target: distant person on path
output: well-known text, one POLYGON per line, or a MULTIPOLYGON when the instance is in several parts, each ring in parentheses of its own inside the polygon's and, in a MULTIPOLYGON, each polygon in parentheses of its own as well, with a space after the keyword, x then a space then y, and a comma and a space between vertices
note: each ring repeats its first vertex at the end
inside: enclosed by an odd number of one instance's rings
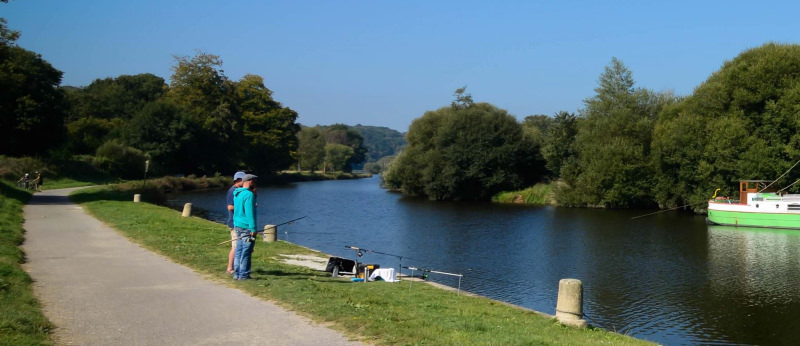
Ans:
POLYGON ((29 174, 27 173, 25 173, 23 177, 17 182, 23 187, 27 190, 29 187, 29 174))
POLYGON ((251 257, 255 243, 255 234, 257 226, 256 207, 256 197, 253 192, 255 188, 255 180, 257 176, 250 174, 245 174, 242 180, 242 187, 238 188, 234 192, 234 228, 237 237, 234 262, 234 268, 233 278, 236 280, 243 280, 250 279, 251 257))
POLYGON ((38 191, 41 192, 42 190, 42 186, 43 182, 41 174, 38 170, 37 172, 34 173, 37 175, 34 181, 34 191, 38 191))
POLYGON ((236 233, 234 229, 233 217, 234 205, 234 198, 233 194, 236 189, 242 187, 242 179, 245 175, 245 172, 239 171, 234 174, 233 179, 233 185, 229 189, 226 196, 226 207, 228 215, 227 221, 226 223, 230 231, 232 241, 231 244, 231 249, 228 257, 227 274, 234 274, 233 268, 236 245, 236 233))

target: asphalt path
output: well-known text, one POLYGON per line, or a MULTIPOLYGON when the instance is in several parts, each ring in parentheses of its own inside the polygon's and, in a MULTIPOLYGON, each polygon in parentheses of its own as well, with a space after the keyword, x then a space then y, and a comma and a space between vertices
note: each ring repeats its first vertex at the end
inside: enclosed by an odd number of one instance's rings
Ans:
POLYGON ((26 254, 27 262, 24 266, 34 281, 34 293, 41 300, 46 317, 58 327, 53 334, 57 345, 342 345, 356 344, 339 333, 279 307, 272 303, 257 299, 239 290, 206 279, 192 270, 134 244, 111 228, 92 217, 66 197, 74 188, 37 192, 24 208, 25 241, 22 247, 26 254))

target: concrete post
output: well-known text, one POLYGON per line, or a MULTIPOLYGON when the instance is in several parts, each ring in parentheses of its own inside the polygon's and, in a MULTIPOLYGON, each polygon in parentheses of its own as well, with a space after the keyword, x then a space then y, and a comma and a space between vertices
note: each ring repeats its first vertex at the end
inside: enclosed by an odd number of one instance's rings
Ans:
POLYGON ((559 281, 559 286, 556 310, 556 317, 559 322, 565 325, 580 328, 584 328, 588 326, 587 322, 583 319, 582 302, 582 281, 575 279, 563 279, 559 281))
POLYGON ((191 215, 192 204, 190 203, 186 203, 184 206, 182 214, 182 217, 190 217, 191 215))
POLYGON ((273 225, 265 225, 264 230, 263 242, 273 242, 277 241, 277 229, 278 228, 273 225))
POLYGON ((134 194, 133 201, 133 202, 138 203, 139 203, 141 199, 141 195, 139 194, 134 194))

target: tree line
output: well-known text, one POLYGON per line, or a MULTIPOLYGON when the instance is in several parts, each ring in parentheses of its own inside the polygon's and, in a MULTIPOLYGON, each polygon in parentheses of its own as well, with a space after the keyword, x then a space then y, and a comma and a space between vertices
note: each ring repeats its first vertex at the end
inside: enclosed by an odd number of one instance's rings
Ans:
MULTIPOLYGON (((426 196, 431 199, 484 199, 499 191, 523 188, 537 182, 553 183, 556 200, 563 206, 688 208, 700 210, 717 187, 730 196, 737 193, 739 179, 775 179, 800 160, 800 45, 769 43, 745 51, 724 64, 688 96, 676 96, 670 92, 658 92, 636 86, 631 71, 615 57, 599 77, 595 94, 584 100, 584 106, 577 114, 563 111, 552 116, 532 115, 517 123, 506 111, 487 103, 474 103, 463 88, 456 91, 456 99, 450 106, 428 112, 413 122, 407 134, 408 146, 386 173, 387 184, 410 195, 426 196)), ((778 184, 786 186, 800 178, 800 170, 785 175, 778 184)))
POLYGON ((95 80, 86 87, 60 87, 62 74, 39 55, 15 45, 20 33, 9 29, 3 19, 0 24, 0 85, 4 91, 0 96, 0 155, 19 156, 79 157, 90 158, 93 164, 116 176, 127 178, 140 178, 146 166, 152 174, 187 174, 210 175, 244 169, 267 174, 296 165, 308 169, 332 169, 349 172, 354 165, 364 161, 366 150, 362 145, 363 139, 357 131, 340 124, 328 127, 302 128, 297 122, 297 112, 275 100, 260 75, 248 74, 235 82, 224 74, 221 57, 201 52, 191 57, 176 57, 168 84, 163 78, 147 73, 95 80), (322 139, 321 155, 317 157, 315 135, 322 139))

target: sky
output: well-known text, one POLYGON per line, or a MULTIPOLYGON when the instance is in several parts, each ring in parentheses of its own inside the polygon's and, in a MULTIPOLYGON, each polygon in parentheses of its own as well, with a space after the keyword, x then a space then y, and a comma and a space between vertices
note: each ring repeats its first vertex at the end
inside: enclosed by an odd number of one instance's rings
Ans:
POLYGON ((62 86, 86 86, 96 79, 151 73, 169 80, 176 57, 192 57, 199 51, 221 57, 225 76, 235 81, 247 74, 261 75, 276 100, 299 113, 298 122, 307 126, 335 124, 382 126, 405 132, 412 121, 428 111, 451 105, 455 90, 464 86, 475 102, 489 102, 522 120, 528 115, 553 115, 560 111, 578 113, 584 106, 584 100, 594 96, 598 78, 615 56, 631 71, 637 87, 688 95, 722 65, 744 51, 769 42, 800 44, 800 2, 742 1, 418 1, 414 0, 394 1, 160 1, 13 0, 0 4, 0 17, 6 18, 8 27, 21 33, 17 45, 35 52, 63 72, 62 86))

